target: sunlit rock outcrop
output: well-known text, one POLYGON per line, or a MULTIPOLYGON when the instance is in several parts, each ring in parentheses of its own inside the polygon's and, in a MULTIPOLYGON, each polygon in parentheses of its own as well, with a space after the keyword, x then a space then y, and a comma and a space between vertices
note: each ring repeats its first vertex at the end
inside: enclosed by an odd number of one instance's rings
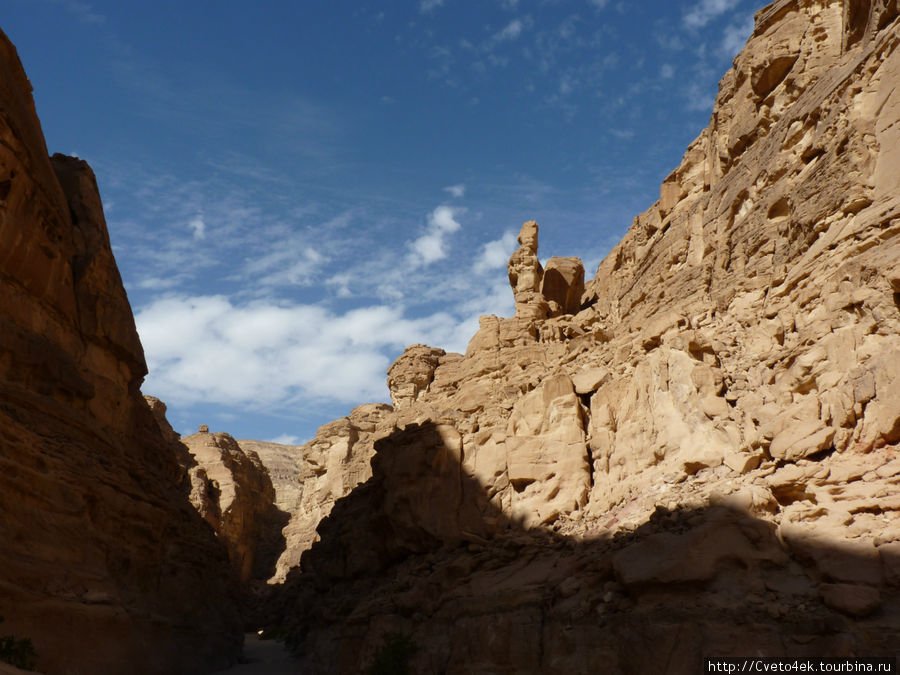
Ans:
POLYGON ((414 345, 391 367, 389 383, 396 408, 374 444, 371 474, 356 472, 361 484, 336 501, 282 592, 282 627, 297 638, 305 662, 316 672, 357 672, 373 660, 387 632, 405 633, 419 647, 413 662, 423 672, 696 672, 704 655, 895 655, 900 629, 896 613, 900 535, 900 275, 900 33, 897 4, 780 0, 757 12, 754 33, 722 81, 710 122, 662 186, 659 201, 639 216, 581 292, 577 258, 551 258, 544 270, 537 257, 538 225, 526 222, 507 270, 516 302, 516 318, 484 317, 464 356, 414 345))

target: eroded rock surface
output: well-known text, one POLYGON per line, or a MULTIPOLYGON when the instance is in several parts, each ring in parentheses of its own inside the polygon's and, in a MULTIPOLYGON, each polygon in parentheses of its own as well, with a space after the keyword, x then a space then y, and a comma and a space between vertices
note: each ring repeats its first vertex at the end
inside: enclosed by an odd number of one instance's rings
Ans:
POLYGON ((384 404, 368 404, 355 408, 348 416, 322 426, 313 439, 299 449, 301 460, 298 480, 301 485, 301 493, 290 513, 290 520, 282 532, 287 546, 278 561, 273 581, 283 581, 290 569, 298 565, 302 555, 318 538, 316 531, 319 522, 329 514, 335 503, 371 477, 371 459, 374 454, 374 441, 393 430, 392 407, 384 404))
POLYGON ((663 184, 658 202, 641 214, 580 295, 575 261, 539 265, 536 222, 525 223, 507 270, 516 302, 516 318, 484 317, 464 356, 415 345, 393 365, 389 382, 396 409, 374 446, 371 476, 336 502, 283 594, 282 625, 299 638, 302 656, 315 672, 357 672, 371 662, 386 632, 406 633, 419 647, 413 663, 424 672, 697 672, 703 655, 896 655, 900 524, 900 271, 900 34, 897 4, 780 0, 759 11, 749 43, 722 81, 710 123, 663 184))
POLYGON ((302 448, 298 446, 245 439, 241 439, 237 441, 242 450, 255 453, 259 458, 268 473, 275 491, 275 506, 283 512, 289 512, 295 508, 302 494, 303 470, 302 448))
POLYGON ((112 254, 95 179, 85 161, 59 155, 49 158, 32 100, 30 86, 12 45, 0 32, 0 543, 0 610, 5 618, 3 632, 31 638, 38 656, 38 668, 45 673, 199 673, 230 664, 239 652, 241 634, 225 550, 187 500, 178 459, 138 389, 147 370, 130 307, 112 254))
POLYGON ((516 306, 516 316, 523 319, 538 320, 546 318, 549 308, 541 293, 541 283, 543 279, 543 269, 537 257, 538 243, 538 224, 534 221, 529 221, 524 224, 518 236, 519 247, 512 255, 508 263, 508 275, 510 284, 513 290, 516 306))
POLYGON ((256 453, 242 446, 226 433, 211 433, 207 431, 181 438, 195 464, 187 468, 191 486, 190 501, 226 544, 230 560, 241 582, 253 580, 267 580, 274 574, 275 564, 285 547, 281 530, 287 522, 287 513, 277 508, 275 491, 269 473, 256 453))

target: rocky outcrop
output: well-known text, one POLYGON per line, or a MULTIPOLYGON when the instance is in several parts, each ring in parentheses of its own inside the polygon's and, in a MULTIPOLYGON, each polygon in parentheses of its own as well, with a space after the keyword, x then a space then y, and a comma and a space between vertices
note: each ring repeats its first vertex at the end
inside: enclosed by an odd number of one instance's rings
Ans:
POLYGON ((584 270, 581 260, 576 257, 554 257, 547 261, 546 271, 541 265, 537 256, 538 246, 538 222, 529 221, 523 224, 518 239, 520 246, 511 256, 507 266, 509 281, 514 293, 517 318, 532 321, 569 314, 577 314, 581 308, 581 299, 584 289, 584 270))
POLYGON ((509 281, 514 293, 517 317, 528 320, 538 320, 546 318, 549 308, 540 292, 543 278, 543 269, 537 257, 538 243, 538 224, 534 221, 529 221, 524 224, 518 237, 519 248, 512 254, 507 266, 509 281))
POLYGON ((551 317, 567 314, 577 315, 581 308, 581 300, 584 290, 584 268, 580 259, 576 257, 553 257, 548 260, 541 284, 541 292, 549 305, 551 317))
POLYGON ((434 372, 442 357, 446 355, 444 350, 423 345, 414 345, 407 348, 401 356, 388 369, 388 384, 393 405, 399 408, 414 404, 427 389, 433 380, 434 372))
POLYGON ((485 317, 463 356, 415 345, 390 369, 394 429, 376 441, 372 476, 337 502, 286 587, 282 624, 302 639, 301 654, 315 672, 357 672, 373 659, 385 632, 403 632, 418 645, 414 665, 423 672, 593 672, 697 672, 703 655, 896 655, 898 579, 900 457, 900 178, 900 28, 896 4, 781 0, 757 12, 754 33, 722 81, 710 123, 661 187, 660 199, 636 221, 579 296, 578 266, 573 259, 551 259, 544 271, 537 258, 537 223, 525 223, 507 270, 516 301, 516 318, 485 317), (334 662, 335 649, 354 656, 334 662))
POLYGON ((0 33, 0 423, 0 610, 5 618, 4 632, 32 639, 42 673, 198 673, 231 663, 239 650, 241 637, 225 550, 191 506, 181 484, 182 469, 138 389, 147 369, 129 305, 111 250, 94 175, 84 161, 59 155, 49 159, 27 81, 12 44, 0 33))
POLYGON ((241 446, 229 434, 204 431, 181 439, 194 463, 187 469, 191 487, 190 501, 200 514, 212 527, 227 547, 229 558, 241 582, 256 580, 266 581, 274 574, 275 564, 285 547, 281 531, 288 519, 287 513, 277 508, 275 490, 267 470, 256 453, 241 446))
POLYGON ((355 408, 349 416, 324 425, 318 430, 316 437, 300 448, 301 464, 298 477, 302 492, 290 511, 290 519, 283 531, 285 550, 279 559, 272 581, 283 581, 290 570, 298 566, 302 555, 318 538, 316 527, 331 511, 335 503, 371 477, 370 461, 375 452, 374 445, 377 439, 390 433, 394 427, 392 407, 382 404, 369 404, 355 408))
POLYGON ((275 492, 274 505, 280 510, 287 513, 295 508, 302 494, 304 461, 302 447, 270 442, 241 439, 236 442, 244 452, 256 454, 268 474, 275 492))

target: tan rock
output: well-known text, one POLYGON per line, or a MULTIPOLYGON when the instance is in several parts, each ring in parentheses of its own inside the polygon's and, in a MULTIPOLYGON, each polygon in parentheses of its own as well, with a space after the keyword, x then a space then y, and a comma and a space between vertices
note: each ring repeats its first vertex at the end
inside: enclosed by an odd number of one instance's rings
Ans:
POLYGON ((518 239, 520 246, 512 255, 507 265, 509 281, 515 297, 516 309, 516 316, 521 319, 538 320, 546 318, 549 311, 549 307, 540 292, 544 272, 537 257, 538 243, 538 224, 534 221, 529 221, 523 224, 518 239))
POLYGON ((626 586, 707 581, 728 568, 730 561, 738 560, 745 565, 763 562, 779 564, 786 562, 787 557, 770 536, 766 538, 766 527, 760 524, 761 532, 747 532, 731 518, 728 512, 724 511, 721 517, 713 519, 707 524, 680 535, 663 533, 653 535, 616 553, 612 561, 617 578, 626 586), (759 541, 767 541, 767 546, 759 547, 759 541))
POLYGON ((176 443, 180 441, 180 435, 173 428, 166 417, 167 407, 165 403, 156 397, 144 395, 144 398, 148 405, 164 437, 171 443, 176 443))
POLYGON ((446 354, 445 350, 428 347, 424 345, 414 345, 407 348, 401 356, 391 365, 388 371, 388 386, 390 390, 393 404, 398 408, 407 406, 415 402, 428 387, 433 379, 433 375, 441 357, 446 354))
POLYGON ((824 584, 819 588, 822 598, 826 605, 843 613, 856 617, 867 616, 877 610, 881 602, 878 590, 869 586, 846 584, 824 584))
POLYGON ((275 492, 275 505, 282 511, 289 513, 295 509, 302 494, 305 464, 301 446, 290 445, 246 439, 241 439, 237 441, 242 451, 251 456, 254 452, 264 467, 270 478, 275 492))
POLYGON ((281 552, 283 541, 281 530, 287 522, 287 514, 277 508, 274 488, 267 470, 254 451, 245 451, 229 434, 201 432, 181 439, 196 464, 188 469, 192 487, 190 497, 192 504, 226 544, 230 560, 240 580, 246 582, 252 579, 266 580, 273 575, 276 560, 281 552))
MULTIPOLYGON (((660 188, 660 200, 639 216, 587 283, 576 309, 569 280, 557 286, 537 260, 537 223, 526 223, 507 270, 516 302, 516 318, 484 317, 464 356, 437 355, 398 403, 396 429, 380 439, 374 461, 383 471, 336 503, 302 569, 341 600, 303 605, 323 620, 307 637, 311 662, 324 668, 338 643, 375 653, 374 625, 397 621, 426 645, 415 664, 422 672, 501 672, 513 663, 542 672, 582 672, 585 663, 611 671, 693 671, 701 667, 699 645, 726 653, 854 654, 870 643, 851 621, 839 640, 823 628, 877 607, 869 588, 888 605, 896 578, 892 545, 900 539, 895 462, 898 452, 900 321, 897 304, 900 215, 899 35, 893 3, 775 1, 756 13, 754 33, 722 80, 710 122, 660 188), (440 625, 440 640, 420 627, 440 625), (725 609, 741 606, 740 619, 725 609)), ((874 611, 865 618, 887 637, 900 635, 891 613, 874 611)), ((366 668, 362 661, 347 666, 345 673, 366 668)))
POLYGON ((900 586, 900 541, 894 541, 878 546, 878 551, 883 567, 885 578, 888 583, 894 586, 900 586))
POLYGON ((0 32, 0 387, 0 612, 5 617, 0 633, 29 637, 38 655, 38 670, 45 672, 205 672, 226 666, 238 657, 242 636, 225 548, 188 502, 183 483, 184 474, 171 432, 161 430, 139 388, 147 369, 131 310, 113 255, 94 173, 83 160, 59 155, 49 158, 31 96, 31 88, 13 47, 0 32))
POLYGON ((758 468, 762 461, 763 457, 761 453, 726 452, 723 459, 724 464, 734 471, 739 474, 745 474, 758 468))
POLYGON ((611 374, 607 368, 601 367, 594 367, 582 370, 573 376, 572 380, 576 393, 580 395, 585 394, 589 394, 595 391, 602 385, 609 381, 611 374))
POLYGON ((504 440, 511 513, 527 526, 539 525, 554 521, 562 514, 570 514, 586 504, 590 487, 591 471, 585 437, 585 413, 568 376, 558 375, 547 379, 536 389, 517 402, 509 419, 504 440))
POLYGON ((547 262, 541 285, 541 293, 551 307, 555 306, 559 309, 550 316, 566 314, 576 315, 581 309, 581 297, 584 291, 584 268, 580 259, 576 257, 551 257, 547 262))
POLYGON ((322 426, 314 439, 297 449, 299 465, 292 491, 300 495, 288 509, 290 519, 283 529, 285 548, 277 563, 275 572, 270 579, 274 582, 283 581, 291 569, 299 564, 301 556, 317 539, 316 529, 321 521, 329 515, 336 502, 372 476, 370 462, 374 452, 374 443, 394 430, 395 418, 392 408, 384 404, 367 404, 354 409, 349 416, 322 426))
POLYGON ((883 582, 883 574, 877 549, 870 540, 850 540, 840 541, 839 532, 813 523, 783 523, 779 529, 779 535, 797 557, 810 561, 827 581, 863 584, 877 586, 883 582))

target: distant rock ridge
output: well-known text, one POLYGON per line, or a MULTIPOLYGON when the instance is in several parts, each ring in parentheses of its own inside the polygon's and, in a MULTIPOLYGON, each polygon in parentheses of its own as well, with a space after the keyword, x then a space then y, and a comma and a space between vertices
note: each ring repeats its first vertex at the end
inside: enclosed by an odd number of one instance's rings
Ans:
POLYGON ((412 663, 422 672, 589 672, 602 666, 625 672, 697 672, 704 654, 897 655, 900 529, 900 283, 900 13, 897 2, 779 0, 756 13, 754 33, 721 82, 711 121, 661 187, 660 200, 640 216, 586 284, 576 258, 538 260, 538 223, 525 222, 507 269, 517 308, 514 318, 483 317, 463 356, 423 345, 410 346, 388 371, 393 410, 385 410, 365 446, 356 446, 347 420, 325 425, 308 447, 334 448, 334 461, 319 480, 340 481, 344 495, 315 512, 324 516, 315 535, 306 528, 303 557, 279 595, 282 628, 296 637, 305 665, 316 672, 357 672, 373 659, 386 632, 404 632, 420 647, 412 663), (351 482, 331 475, 353 466, 351 482), (335 663, 334 645, 350 656, 335 663))
POLYGON ((281 531, 288 519, 287 514, 277 507, 275 491, 271 478, 256 452, 246 447, 242 447, 227 433, 202 431, 181 439, 195 464, 187 469, 191 486, 190 501, 225 543, 233 567, 241 582, 246 583, 255 580, 265 581, 274 574, 276 562, 285 548, 281 531))
POLYGON ((1 632, 32 640, 43 673, 200 673, 227 666, 237 658, 242 637, 233 581, 224 548, 189 503, 173 438, 162 433, 139 389, 147 369, 128 300, 113 257, 94 174, 84 161, 60 155, 48 156, 27 79, 12 44, 0 32, 0 613, 5 618, 1 632))

